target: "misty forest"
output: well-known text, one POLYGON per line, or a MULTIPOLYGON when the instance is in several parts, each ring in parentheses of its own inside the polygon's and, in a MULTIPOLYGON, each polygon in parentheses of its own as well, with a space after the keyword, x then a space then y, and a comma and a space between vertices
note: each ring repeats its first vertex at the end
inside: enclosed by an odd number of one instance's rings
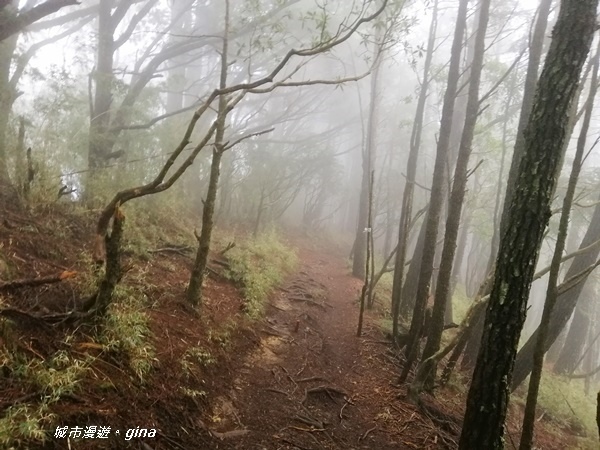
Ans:
POLYGON ((371 449, 552 450, 600 448, 600 167, 600 34, 595 0, 0 0, 0 449, 279 450, 371 449))

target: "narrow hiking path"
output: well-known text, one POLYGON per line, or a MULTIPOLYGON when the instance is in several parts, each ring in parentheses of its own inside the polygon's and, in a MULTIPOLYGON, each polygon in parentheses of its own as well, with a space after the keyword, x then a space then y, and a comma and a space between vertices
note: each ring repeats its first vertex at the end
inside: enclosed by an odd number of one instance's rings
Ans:
POLYGON ((245 359, 230 391, 216 399, 206 426, 213 431, 215 449, 426 449, 451 448, 454 444, 451 436, 437 428, 430 419, 421 415, 414 406, 397 399, 400 389, 391 385, 398 372, 387 345, 382 345, 383 334, 373 325, 373 318, 367 317, 365 331, 360 339, 356 335, 357 311, 356 303, 362 283, 349 275, 343 257, 332 252, 308 249, 303 245, 299 252, 302 267, 272 297, 263 322, 258 326, 260 343, 245 359))

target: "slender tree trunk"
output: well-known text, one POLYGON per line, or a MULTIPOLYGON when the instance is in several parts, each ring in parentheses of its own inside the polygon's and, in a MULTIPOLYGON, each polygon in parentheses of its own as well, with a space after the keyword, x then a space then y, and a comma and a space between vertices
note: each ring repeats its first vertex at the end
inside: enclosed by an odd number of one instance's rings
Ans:
POLYGON ((524 134, 525 128, 529 122, 529 118, 533 105, 540 64, 544 48, 544 43, 549 14, 553 0, 541 0, 537 13, 537 17, 529 45, 529 56, 527 69, 523 91, 523 97, 513 154, 509 171, 504 201, 504 206, 499 228, 501 236, 505 228, 505 224, 506 218, 509 212, 511 203, 515 188, 516 179, 521 159, 525 150, 525 138, 524 134))
POLYGON ((432 360, 426 361, 439 350, 444 326, 444 316, 447 303, 451 294, 451 276, 455 255, 463 203, 465 195, 468 173, 468 167, 473 141, 475 127, 479 113, 479 89, 485 49, 485 38, 489 16, 490 0, 482 0, 479 5, 479 25, 476 31, 472 64, 471 69, 465 121, 455 170, 445 230, 442 255, 434 299, 434 303, 427 341, 423 353, 423 365, 418 372, 420 376, 416 378, 411 389, 416 393, 420 392, 422 386, 429 391, 433 390, 436 372, 436 363, 432 360))
POLYGON ((2 189, 10 183, 7 159, 7 141, 6 137, 8 129, 9 120, 12 107, 17 96, 14 86, 10 84, 11 70, 11 66, 16 48, 18 35, 14 35, 0 42, 0 185, 2 189))
POLYGON ((457 246, 457 253, 453 267, 453 271, 451 279, 451 297, 455 293, 463 264, 464 256, 466 252, 467 244, 472 217, 471 212, 467 209, 464 213, 464 220, 461 228, 460 235, 457 246))
POLYGON ((581 74, 595 32, 598 0, 563 0, 544 67, 539 80, 531 113, 525 133, 525 149, 518 169, 515 186, 499 247, 494 281, 486 316, 482 341, 470 388, 459 446, 460 450, 487 449, 503 449, 504 426, 510 390, 510 382, 520 335, 526 315, 527 301, 542 240, 551 215, 550 208, 563 155, 565 139, 568 135, 569 117, 581 74))
MULTIPOLYGON (((360 302, 360 307, 357 334, 358 338, 362 335, 363 319, 368 287, 370 282, 369 275, 369 267, 372 256, 372 240, 367 238, 367 243, 365 265, 365 274, 366 274, 361 293, 360 302)), ((367 219, 367 223, 368 235, 372 234, 372 213, 373 201, 374 173, 373 170, 370 174, 369 189, 369 205, 367 219)))
POLYGON ((367 219, 369 204, 369 178, 371 171, 375 164, 376 156, 379 98, 378 92, 379 86, 379 78, 381 63, 379 58, 375 65, 371 79, 371 87, 370 102, 367 129, 366 144, 363 153, 361 190, 359 208, 359 214, 355 238, 353 257, 353 268, 352 272, 355 277, 362 278, 366 277, 365 267, 366 251, 368 235, 364 230, 367 228, 367 219))
MULTIPOLYGON (((217 193, 219 180, 221 159, 225 150, 224 137, 227 116, 229 111, 226 96, 222 95, 219 98, 217 123, 216 127, 209 182, 206 198, 204 202, 201 233, 198 239, 199 245, 186 293, 186 297, 189 303, 194 307, 202 304, 202 297, 203 283, 209 255, 217 193)), ((229 15, 230 1, 225 0, 225 26, 223 44, 221 55, 220 89, 225 89, 227 83, 228 61, 228 49, 229 15)))
MULTIPOLYGON (((206 198, 204 202, 201 233, 198 239, 199 245, 190 278, 186 294, 187 299, 190 304, 195 307, 202 304, 202 292, 204 279, 210 248, 213 225, 213 221, 220 170, 220 163, 223 151, 220 149, 214 148, 212 156, 210 178, 206 198)), ((222 140, 217 142, 222 144, 222 140)))
MULTIPOLYGON (((98 29, 96 63, 93 75, 95 82, 95 88, 90 123, 88 153, 88 167, 92 171, 101 167, 106 163, 106 154, 110 152, 114 144, 113 135, 109 131, 111 114, 113 79, 113 60, 115 48, 114 37, 115 26, 111 14, 114 0, 101 0, 99 4, 98 29)), ((93 172, 89 176, 94 176, 93 172)))
MULTIPOLYGON (((401 293, 400 308, 400 317, 408 318, 414 308, 419 276, 419 271, 421 264, 425 242, 426 230, 426 221, 425 219, 421 225, 413 253, 401 293)), ((395 266, 396 271, 397 266, 395 266)))
MULTIPOLYGON (((438 0, 434 1, 426 54, 423 71, 423 80, 420 91, 411 135, 410 148, 407 165, 406 181, 403 196, 399 227, 398 244, 395 260, 392 293, 393 341, 398 338, 398 323, 403 296, 405 263, 408 243, 409 225, 412 219, 412 208, 414 192, 414 186, 423 125, 426 102, 430 80, 429 75, 434 49, 437 26, 438 0)), ((417 253, 422 254, 423 245, 417 243, 415 250, 411 267, 419 268, 421 258, 418 258, 419 262, 417 264, 417 253)), ((410 292, 411 298, 414 294, 410 292)))
POLYGON ((450 135, 452 128, 452 118, 460 74, 460 59, 466 23, 468 0, 460 0, 452 47, 447 86, 444 99, 440 129, 435 162, 429 207, 426 219, 426 230, 425 243, 421 262, 417 292, 406 351, 407 360, 400 377, 401 381, 405 381, 412 366, 417 358, 423 327, 426 305, 428 299, 434 259, 439 220, 443 202, 444 178, 443 173, 446 168, 450 135))
POLYGON ((502 188, 504 187, 505 167, 507 148, 509 115, 515 92, 518 77, 515 72, 511 78, 508 89, 508 94, 505 105, 504 111, 505 119, 502 128, 502 140, 501 142, 502 150, 500 166, 498 177, 493 220, 493 232, 491 244, 491 249, 487 272, 491 271, 498 249, 500 234, 500 209, 502 202, 502 188))
MULTIPOLYGON (((543 54, 545 37, 552 0, 541 0, 529 45, 529 56, 523 91, 523 96, 512 159, 507 181, 502 212, 496 234, 497 242, 492 241, 492 252, 487 265, 488 271, 493 265, 496 259, 497 247, 505 227, 505 217, 509 212, 516 179, 516 175, 524 149, 524 130, 528 122, 534 99, 540 64, 543 54)), ((483 314, 474 320, 475 327, 465 349, 466 360, 463 360, 463 366, 472 366, 479 350, 483 328, 483 314)))

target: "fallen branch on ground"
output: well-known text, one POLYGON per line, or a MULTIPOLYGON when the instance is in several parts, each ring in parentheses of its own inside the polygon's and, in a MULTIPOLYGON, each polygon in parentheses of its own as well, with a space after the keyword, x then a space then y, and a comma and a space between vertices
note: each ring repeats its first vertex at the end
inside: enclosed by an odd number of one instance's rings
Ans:
POLYGON ((323 394, 327 394, 335 403, 334 395, 340 396, 345 398, 349 397, 347 393, 340 389, 334 387, 322 386, 317 387, 306 390, 304 398, 302 402, 304 404, 309 395, 323 394))
POLYGON ((0 283, 0 292, 4 292, 20 288, 27 287, 32 287, 60 282, 64 280, 72 278, 76 276, 78 272, 70 271, 64 271, 59 274, 35 278, 32 278, 16 280, 3 283, 0 283))
POLYGON ((148 253, 154 254, 159 253, 172 253, 180 255, 186 257, 190 257, 193 251, 192 247, 186 246, 169 246, 161 248, 152 250, 148 250, 148 253))

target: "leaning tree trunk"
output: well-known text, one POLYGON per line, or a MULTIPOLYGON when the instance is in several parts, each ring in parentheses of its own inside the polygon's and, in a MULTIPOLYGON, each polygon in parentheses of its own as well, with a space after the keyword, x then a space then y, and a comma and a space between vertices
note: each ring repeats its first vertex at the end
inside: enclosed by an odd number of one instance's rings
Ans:
MULTIPOLYGON (((559 295, 551 318, 547 337, 545 343, 545 350, 547 351, 565 328, 574 310, 585 283, 585 279, 564 294, 559 295)), ((534 346, 538 336, 537 329, 519 351, 515 363, 512 382, 512 390, 516 389, 529 375, 532 367, 534 346)), ((572 262, 564 278, 569 279, 593 265, 600 254, 600 246, 596 246, 591 249, 575 257, 572 262)), ((600 204, 594 208, 593 216, 587 231, 580 245, 580 250, 588 247, 600 239, 600 204)))
POLYGON ((443 201, 444 183, 444 174, 449 148, 450 135, 452 128, 452 119, 460 75, 460 62, 464 35, 466 27, 468 0, 460 0, 453 41, 447 84, 442 111, 442 115, 434 168, 429 207, 425 222, 425 241, 419 274, 419 280, 406 350, 407 359, 400 377, 401 381, 405 381, 412 366, 416 360, 423 329, 426 305, 428 298, 435 254, 437 235, 440 216, 443 201))
POLYGON ((527 301, 542 240, 551 215, 551 204, 562 159, 569 125, 569 115, 577 90, 583 66, 587 57, 596 27, 596 13, 599 0, 563 0, 544 67, 539 80, 531 113, 525 132, 525 150, 520 162, 514 190, 499 247, 494 281, 487 310, 482 341, 469 392, 459 447, 464 450, 482 449, 491 450, 504 448, 504 426, 510 391, 510 383, 520 335, 526 315, 527 301))
POLYGON ((533 442, 536 406, 542 374, 545 351, 545 343, 551 315, 558 296, 558 282, 562 257, 566 245, 570 214, 575 195, 576 188, 583 160, 587 134, 591 120, 595 95, 597 90, 598 76, 598 66, 600 51, 600 46, 594 59, 594 66, 589 95, 586 105, 585 114, 569 179, 566 193, 563 202, 557 238, 550 270, 546 299, 542 314, 541 322, 538 328, 538 339, 535 345, 532 371, 529 384, 526 404, 524 412, 523 427, 520 445, 520 450, 531 450, 533 442))
POLYGON ((594 294, 587 282, 578 303, 561 352, 553 367, 553 371, 558 374, 567 375, 573 374, 579 364, 591 321, 591 315, 595 298, 594 294))

